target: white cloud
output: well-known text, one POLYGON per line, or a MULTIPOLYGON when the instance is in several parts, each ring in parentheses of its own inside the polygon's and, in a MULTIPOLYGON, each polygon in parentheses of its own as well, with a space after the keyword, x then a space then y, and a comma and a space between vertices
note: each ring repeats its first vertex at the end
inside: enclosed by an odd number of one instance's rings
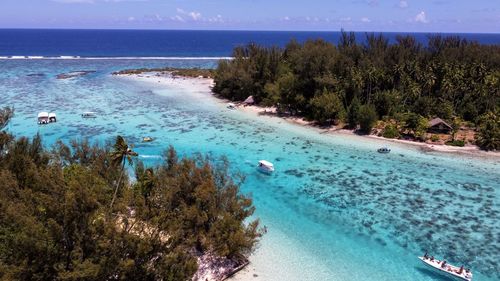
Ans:
POLYGON ((177 8, 176 10, 177 14, 174 18, 179 18, 179 17, 184 19, 184 16, 190 18, 194 21, 197 21, 202 19, 202 16, 200 12, 194 11, 188 12, 181 8, 177 8))
POLYGON ((344 17, 339 19, 341 20, 339 21, 346 22, 350 22, 352 20, 351 17, 344 17))
POLYGON ((185 22, 184 18, 178 15, 176 15, 170 18, 170 19, 174 21, 185 22))
POLYGON ((128 21, 135 21, 135 17, 131 16, 128 18, 128 21))
POLYGON ((399 7, 400 8, 404 9, 408 7, 409 5, 407 1, 405 0, 401 0, 398 5, 399 7))
POLYGON ((188 14, 194 21, 195 21, 199 20, 201 17, 201 13, 194 11, 193 11, 188 14))
POLYGON ((414 21, 416 22, 423 23, 427 23, 430 21, 427 18, 427 17, 424 11, 421 11, 420 13, 415 16, 414 21))
POLYGON ((288 16, 286 16, 282 19, 285 21, 289 21, 290 19, 290 17, 288 16))
POLYGON ((361 21, 365 23, 368 23, 372 21, 368 18, 366 17, 364 17, 360 19, 362 20, 361 21))
POLYGON ((221 15, 216 15, 218 16, 210 18, 209 17, 208 22, 216 22, 223 23, 224 21, 221 15))

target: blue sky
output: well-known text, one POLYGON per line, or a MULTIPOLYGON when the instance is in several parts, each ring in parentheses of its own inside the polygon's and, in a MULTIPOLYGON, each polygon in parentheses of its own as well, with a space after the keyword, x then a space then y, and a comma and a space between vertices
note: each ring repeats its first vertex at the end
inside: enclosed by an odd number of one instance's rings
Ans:
POLYGON ((500 33, 500 0, 309 0, 303 1, 291 0, 73 0, 0 0, 0 28, 101 28, 124 29, 200 29, 269 30, 324 30, 337 31, 343 28, 349 31, 400 31, 423 32, 475 32, 500 33))

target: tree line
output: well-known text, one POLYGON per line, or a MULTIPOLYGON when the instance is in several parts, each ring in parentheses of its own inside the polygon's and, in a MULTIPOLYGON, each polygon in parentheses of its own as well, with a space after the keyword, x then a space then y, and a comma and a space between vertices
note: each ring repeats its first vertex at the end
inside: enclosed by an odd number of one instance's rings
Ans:
MULTIPOLYGON (((497 116, 500 108, 500 45, 484 45, 454 36, 444 37, 437 35, 429 36, 427 44, 423 45, 411 36, 398 36, 392 45, 383 35, 367 34, 365 43, 357 43, 354 33, 343 32, 337 46, 322 40, 310 40, 302 43, 292 40, 284 48, 259 46, 252 44, 235 48, 233 52, 234 59, 220 62, 214 74, 215 85, 213 91, 220 96, 235 101, 241 101, 252 95, 259 105, 276 107, 279 113, 302 116, 322 124, 341 122, 368 134, 377 120, 394 120, 405 123, 412 118, 423 124, 425 119, 439 117, 452 123, 455 118, 479 126, 489 116, 497 116)), ((493 147, 500 148, 497 122, 493 147)))
MULTIPOLYGON (((121 136, 115 142, 104 146, 92 145, 85 141, 72 141, 70 145, 59 142, 50 149, 44 149, 40 136, 16 138, 4 131, 0 131, 0 245, 0 280, 189 280, 198 268, 195 254, 208 252, 235 260, 243 260, 253 249, 262 233, 258 220, 251 219, 254 209, 251 198, 240 194, 239 183, 228 173, 228 162, 224 159, 214 159, 200 155, 189 158, 181 158, 171 146, 166 152, 164 163, 155 167, 145 167, 139 160, 135 166, 135 181, 130 181, 125 170, 128 163, 137 155, 121 136)), ((0 128, 4 127, 14 112, 3 109, 0 113, 0 128)))

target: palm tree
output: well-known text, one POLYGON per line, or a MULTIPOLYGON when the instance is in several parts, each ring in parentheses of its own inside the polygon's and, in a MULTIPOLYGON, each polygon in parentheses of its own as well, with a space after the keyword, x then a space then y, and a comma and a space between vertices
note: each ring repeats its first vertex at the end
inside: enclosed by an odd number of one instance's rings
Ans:
POLYGON ((117 193, 123 177, 125 173, 125 165, 127 161, 132 166, 132 157, 138 156, 138 153, 134 152, 122 136, 117 136, 116 141, 113 147, 113 151, 111 153, 112 163, 116 165, 121 164, 122 166, 121 173, 118 181, 116 185, 112 200, 110 206, 110 210, 111 210, 116 199, 117 193))

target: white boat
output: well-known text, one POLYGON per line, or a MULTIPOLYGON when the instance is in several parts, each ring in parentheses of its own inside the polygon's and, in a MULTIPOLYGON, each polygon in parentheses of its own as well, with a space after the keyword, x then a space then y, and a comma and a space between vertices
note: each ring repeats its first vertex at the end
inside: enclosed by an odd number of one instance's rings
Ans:
POLYGON ((274 172, 274 165, 271 163, 265 160, 260 160, 258 164, 258 170, 264 173, 268 173, 267 174, 274 172))
POLYGON ((57 118, 55 113, 51 112, 53 113, 49 113, 48 117, 49 123, 56 122, 57 122, 57 118))
POLYGON ((95 112, 84 112, 80 115, 84 118, 96 118, 97 116, 95 112))
POLYGON ((228 109, 236 109, 236 105, 233 103, 228 103, 227 106, 228 109))
POLYGON ((386 147, 381 147, 383 148, 379 148, 377 151, 380 153, 386 154, 391 152, 391 149, 390 149, 386 147))
POLYGON ((49 113, 47 112, 40 112, 37 117, 38 121, 38 124, 48 124, 49 122, 49 113))
POLYGON ((151 137, 143 137, 143 142, 152 142, 154 139, 151 137))
POLYGON ((446 261, 442 261, 435 259, 432 257, 423 256, 425 257, 418 257, 419 259, 427 265, 441 272, 447 274, 445 275, 450 276, 466 281, 472 281, 472 279, 473 275, 471 271, 462 267, 457 267, 447 263, 446 261))

